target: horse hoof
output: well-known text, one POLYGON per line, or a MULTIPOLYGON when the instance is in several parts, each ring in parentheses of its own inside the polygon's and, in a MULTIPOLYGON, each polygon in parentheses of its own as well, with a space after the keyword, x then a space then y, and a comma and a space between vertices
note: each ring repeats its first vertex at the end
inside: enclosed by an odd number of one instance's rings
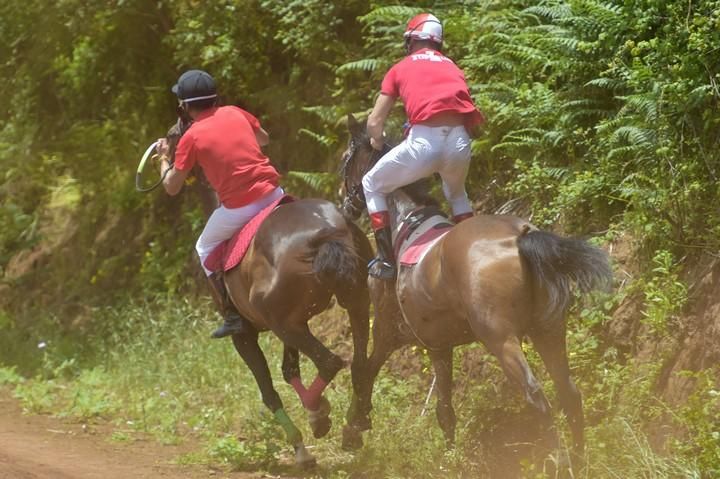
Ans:
POLYGON ((326 436, 330 430, 332 426, 332 421, 329 417, 322 418, 317 421, 311 425, 314 437, 318 439, 322 438, 326 436))
POLYGON ((315 467, 317 464, 315 457, 308 452, 304 444, 299 444, 301 445, 295 446, 295 461, 296 465, 302 468, 306 469, 315 467))
POLYGON ((332 422, 329 416, 331 408, 329 401, 326 398, 322 397, 320 401, 320 406, 316 411, 308 410, 308 419, 315 438, 318 439, 327 435, 331 428, 332 422))
POLYGON ((362 435, 360 430, 350 425, 346 425, 343 429, 342 449, 346 451, 352 451, 359 450, 363 445, 363 440, 362 435))
POLYGON ((372 423, 371 419, 369 415, 362 417, 356 419, 354 424, 356 428, 359 432, 368 431, 372 429, 372 423))

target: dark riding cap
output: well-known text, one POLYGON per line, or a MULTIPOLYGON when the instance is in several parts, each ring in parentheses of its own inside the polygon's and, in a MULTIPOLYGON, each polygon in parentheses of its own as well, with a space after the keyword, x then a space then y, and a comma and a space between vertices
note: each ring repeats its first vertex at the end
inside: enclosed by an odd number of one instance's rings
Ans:
POLYGON ((171 89, 174 94, 183 102, 190 102, 209 99, 217 97, 215 82, 213 78, 207 72, 200 70, 189 70, 182 74, 175 85, 171 89))

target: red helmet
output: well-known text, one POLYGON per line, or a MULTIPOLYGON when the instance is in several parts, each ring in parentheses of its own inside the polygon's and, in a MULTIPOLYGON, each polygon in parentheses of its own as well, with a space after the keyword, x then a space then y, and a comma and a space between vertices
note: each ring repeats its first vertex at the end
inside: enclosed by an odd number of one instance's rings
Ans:
POLYGON ((443 43, 443 30, 442 25, 438 18, 431 14, 427 13, 423 13, 415 16, 408 22, 404 37, 408 42, 410 39, 423 40, 430 40, 439 43, 443 43))

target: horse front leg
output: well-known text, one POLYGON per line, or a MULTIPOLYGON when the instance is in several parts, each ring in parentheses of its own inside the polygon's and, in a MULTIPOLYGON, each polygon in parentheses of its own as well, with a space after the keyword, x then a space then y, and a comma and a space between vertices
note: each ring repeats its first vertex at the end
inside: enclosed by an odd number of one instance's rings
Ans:
POLYGON ((269 368, 265 356, 258 343, 258 332, 251 325, 246 325, 248 330, 244 333, 232 335, 232 339, 234 347, 251 371, 261 392, 263 402, 272 413, 286 434, 288 442, 292 445, 295 451, 295 459, 297 464, 303 466, 313 466, 317 461, 307 450, 304 444, 302 434, 286 413, 279 395, 274 388, 269 368))
POLYGON ((452 402, 453 374, 453 348, 434 351, 427 351, 430 357, 434 368, 436 377, 437 397, 436 415, 440 426, 444 434, 448 449, 454 447, 456 426, 457 419, 452 402))
MULTIPOLYGON (((358 423, 358 417, 363 409, 358 398, 363 397, 367 381, 367 372, 368 358, 367 353, 369 338, 369 298, 367 290, 363 288, 359 291, 350 291, 337 296, 341 306, 347 310, 351 326, 353 345, 353 354, 351 366, 352 395, 351 402, 346 414, 346 426, 358 423)), ((359 440, 352 441, 348 443, 343 442, 343 447, 347 449, 359 448, 363 443, 358 435, 359 440)))
POLYGON ((362 432, 371 429, 372 425, 370 415, 372 408, 372 396, 375 380, 382 367, 393 352, 408 342, 408 338, 401 335, 398 323, 401 319, 397 303, 393 301, 387 301, 382 297, 385 293, 384 286, 380 288, 370 288, 373 295, 372 301, 376 305, 375 318, 372 329, 373 339, 372 353, 361 369, 354 390, 351 406, 348 412, 347 424, 343 430, 343 436, 342 447, 347 450, 362 448, 362 432))

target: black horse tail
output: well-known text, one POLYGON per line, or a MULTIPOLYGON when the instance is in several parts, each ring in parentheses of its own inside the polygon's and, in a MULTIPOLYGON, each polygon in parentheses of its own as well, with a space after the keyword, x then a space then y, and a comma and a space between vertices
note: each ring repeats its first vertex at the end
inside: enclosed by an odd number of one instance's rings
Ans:
POLYGON ((320 230, 310 242, 312 252, 312 266, 313 272, 324 284, 334 284, 338 286, 353 286, 357 282, 359 258, 355 250, 351 233, 345 229, 330 227, 320 230))
POLYGON ((573 281, 583 293, 599 288, 608 289, 612 281, 612 272, 607 254, 601 249, 590 244, 583 240, 574 238, 565 238, 549 232, 534 230, 518 236, 517 242, 519 253, 534 281, 536 294, 545 292, 545 307, 540 316, 541 323, 562 319, 571 300, 571 286, 573 281))

